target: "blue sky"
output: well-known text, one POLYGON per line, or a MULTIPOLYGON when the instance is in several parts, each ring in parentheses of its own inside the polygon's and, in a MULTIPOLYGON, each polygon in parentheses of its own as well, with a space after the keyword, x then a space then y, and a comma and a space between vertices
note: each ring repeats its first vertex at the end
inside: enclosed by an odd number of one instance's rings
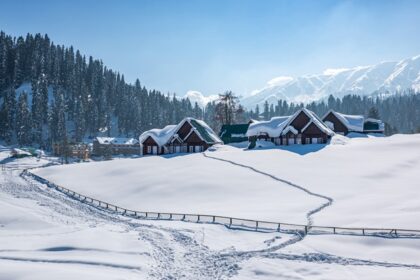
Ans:
POLYGON ((229 89, 240 95, 245 95, 265 85, 267 81, 279 76, 296 76, 321 72, 327 68, 337 68, 373 64, 386 60, 398 60, 420 54, 420 1, 335 1, 321 0, 317 1, 243 0, 158 1, 115 1, 25 1, 2 1, 0 13, 0 29, 14 36, 24 35, 28 33, 47 33, 55 43, 73 46, 84 54, 102 59, 107 66, 124 74, 127 82, 133 82, 137 77, 146 87, 183 95, 189 90, 197 90, 206 95, 215 94, 229 89))

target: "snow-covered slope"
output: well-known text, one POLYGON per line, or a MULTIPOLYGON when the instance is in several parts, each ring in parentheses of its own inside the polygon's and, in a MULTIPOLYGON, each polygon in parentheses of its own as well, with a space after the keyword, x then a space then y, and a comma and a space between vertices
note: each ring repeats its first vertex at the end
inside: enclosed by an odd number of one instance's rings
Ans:
MULTIPOLYGON (((311 234, 296 240, 296 234, 234 230, 219 225, 158 220, 138 220, 98 209, 71 198, 30 179, 19 178, 20 168, 46 164, 52 160, 31 158, 7 160, 10 149, 0 146, 0 158, 6 169, 0 171, 0 279, 192 279, 326 279, 414 279, 420 279, 420 239, 370 236, 311 234)), ((282 148, 269 146, 249 151, 222 145, 207 154, 220 159, 226 159, 237 164, 205 157, 200 154, 118 160, 98 163, 86 163, 41 169, 37 172, 79 191, 120 204, 132 204, 133 208, 145 209, 151 205, 158 210, 173 208, 207 209, 219 205, 214 211, 240 211, 247 215, 262 215, 266 211, 279 210, 274 215, 279 218, 299 219, 305 211, 324 202, 281 182, 254 171, 259 170, 334 198, 333 204, 312 216, 315 224, 334 222, 338 224, 357 225, 357 221, 364 224, 390 224, 418 228, 419 204, 418 187, 420 156, 417 148, 420 142, 419 135, 397 135, 389 138, 367 138, 349 139, 340 135, 333 139, 336 146, 310 145, 282 148), (263 198, 269 205, 252 204, 263 198), (222 195, 211 194, 221 188, 222 195)))
POLYGON ((243 98, 241 102, 246 108, 254 108, 256 104, 262 105, 266 100, 270 103, 276 103, 278 99, 294 102, 309 102, 319 100, 329 96, 331 94, 337 97, 341 97, 348 94, 367 95, 371 95, 377 93, 388 93, 393 94, 398 91, 409 89, 420 91, 420 55, 397 62, 382 62, 378 64, 369 66, 363 66, 345 69, 327 69, 322 74, 308 75, 295 78, 289 77, 281 77, 275 78, 268 82, 267 86, 259 90, 254 91, 251 95, 243 98))
MULTIPOLYGON (((244 167, 206 157, 200 153, 175 156, 153 156, 135 159, 50 167, 35 171, 39 175, 76 191, 129 209, 138 210, 187 213, 210 214, 294 223, 305 223, 307 212, 321 205, 325 200, 310 195, 290 185, 244 167)), ((249 166, 333 199, 333 205, 316 215, 314 223, 320 225, 411 228, 420 229, 418 218, 420 214, 418 190, 418 184, 420 164, 420 134, 414 135, 395 135, 391 137, 355 138, 351 139, 341 136, 337 137, 348 141, 336 141, 331 145, 297 145, 284 148, 260 149, 247 151, 229 146, 222 146, 214 151, 205 152, 207 155, 249 166)))

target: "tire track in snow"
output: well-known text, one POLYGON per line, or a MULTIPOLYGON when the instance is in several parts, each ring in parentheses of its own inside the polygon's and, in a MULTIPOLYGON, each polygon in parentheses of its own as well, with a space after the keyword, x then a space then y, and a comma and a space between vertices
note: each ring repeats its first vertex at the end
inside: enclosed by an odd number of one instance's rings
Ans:
MULTIPOLYGON (((229 163, 233 165, 248 169, 254 172, 270 178, 277 181, 288 185, 292 187, 302 191, 312 196, 326 200, 327 202, 312 210, 307 213, 306 216, 308 221, 307 225, 309 230, 310 226, 312 226, 313 222, 312 216, 317 213, 321 211, 325 208, 333 204, 333 199, 327 196, 310 191, 306 188, 284 179, 278 178, 278 177, 263 171, 257 169, 251 166, 239 163, 229 160, 208 155, 205 151, 202 155, 207 158, 224 162, 229 163)), ((295 242, 288 241, 290 244, 285 245, 287 246, 293 244, 303 239, 307 234, 305 231, 303 234, 299 234, 295 239, 295 242)))

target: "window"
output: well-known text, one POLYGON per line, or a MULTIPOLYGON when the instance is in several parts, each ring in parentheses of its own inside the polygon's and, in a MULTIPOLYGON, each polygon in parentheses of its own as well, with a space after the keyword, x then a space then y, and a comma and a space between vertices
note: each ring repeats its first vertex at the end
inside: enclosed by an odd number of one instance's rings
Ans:
POLYGON ((147 146, 147 154, 151 154, 152 148, 151 150, 152 147, 151 146, 147 146))
POLYGON ((296 139, 296 144, 302 144, 302 140, 300 136, 299 135, 296 139))
POLYGON ((318 143, 321 144, 324 142, 323 139, 324 138, 318 138, 318 143))
POLYGON ((306 138, 306 139, 305 143, 308 144, 312 143, 311 142, 310 138, 306 138))
POLYGON ((193 152, 201 152, 202 148, 202 146, 195 146, 194 149, 195 147, 195 151, 193 152))
POLYGON ((193 153, 194 151, 194 146, 190 146, 189 145, 188 150, 189 153, 193 153))
POLYGON ((312 138, 312 144, 317 144, 318 142, 318 138, 312 138))

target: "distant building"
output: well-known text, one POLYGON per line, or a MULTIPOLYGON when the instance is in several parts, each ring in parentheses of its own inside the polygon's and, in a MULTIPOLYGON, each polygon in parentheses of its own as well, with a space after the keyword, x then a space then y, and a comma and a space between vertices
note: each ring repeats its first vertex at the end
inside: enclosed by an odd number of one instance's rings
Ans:
POLYGON ((206 150, 211 146, 215 144, 223 144, 222 140, 214 132, 204 121, 191 118, 185 118, 177 125, 169 125, 161 129, 153 129, 145 132, 140 136, 139 141, 141 145, 141 151, 143 155, 152 155, 176 153, 188 153, 201 152, 206 150))
POLYGON ((224 144, 233 143, 237 143, 249 140, 246 134, 249 126, 251 122, 250 122, 246 124, 243 124, 222 125, 219 135, 219 136, 224 143, 224 144))
POLYGON ((96 137, 93 141, 93 147, 92 154, 96 156, 101 156, 120 155, 118 154, 125 155, 140 155, 140 145, 138 140, 134 138, 128 138, 106 137, 96 137))
MULTIPOLYGON (((255 122, 250 125, 246 134, 252 144, 258 139, 263 139, 272 142, 277 145, 309 144, 317 144, 326 143, 334 133, 315 113, 305 108, 299 110, 294 114, 290 116, 274 117, 268 121, 255 122)), ((251 144, 249 148, 253 148, 251 144)))
POLYGON ((384 123, 380 120, 369 118, 365 119, 363 115, 349 115, 340 113, 333 110, 329 110, 322 119, 325 124, 335 132, 339 134, 346 135, 351 132, 362 133, 384 133, 384 123))
POLYGON ((364 124, 363 129, 364 133, 378 133, 383 134, 385 130, 385 126, 383 122, 381 120, 370 118, 368 118, 364 120, 364 124))

